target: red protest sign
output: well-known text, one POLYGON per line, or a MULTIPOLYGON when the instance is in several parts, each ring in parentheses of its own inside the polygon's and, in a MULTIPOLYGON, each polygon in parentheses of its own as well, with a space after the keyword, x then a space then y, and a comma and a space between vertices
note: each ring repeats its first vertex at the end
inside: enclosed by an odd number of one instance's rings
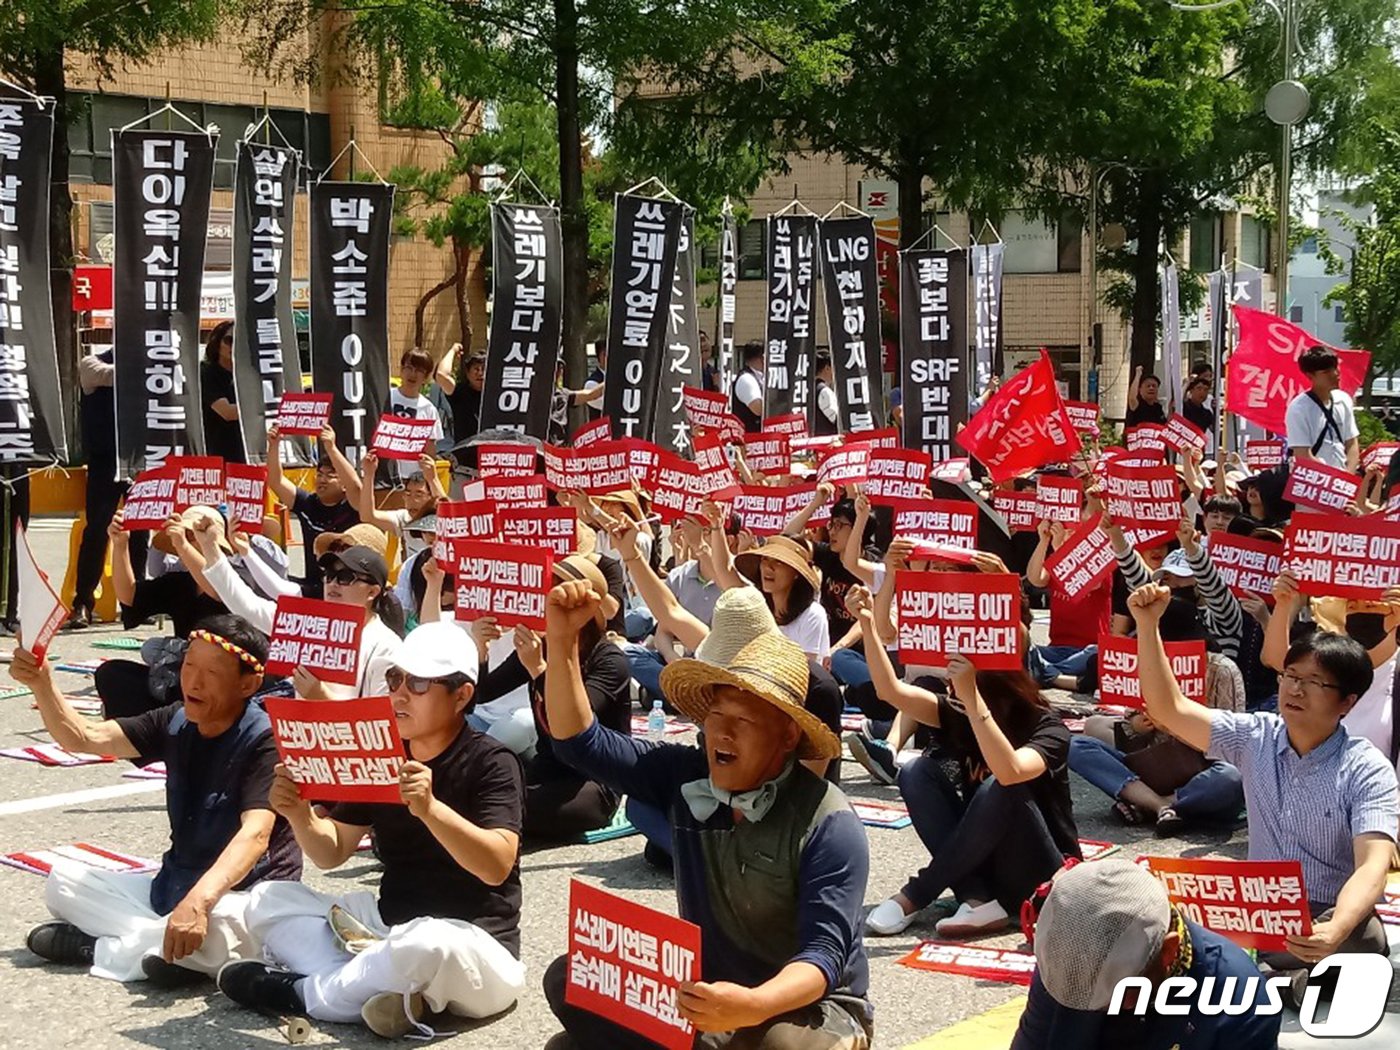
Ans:
POLYGON ((731 511, 739 516, 743 526, 756 536, 771 536, 781 534, 791 516, 787 511, 787 489, 752 485, 741 486, 731 499, 731 511))
POLYGON ((971 480, 970 461, 967 457, 959 457, 933 463, 929 474, 930 480, 936 480, 955 484, 959 484, 971 480))
POLYGON ((328 701, 268 696, 264 702, 280 757, 305 800, 401 804, 399 770, 406 758, 389 696, 328 701))
POLYGON ((459 620, 471 621, 485 617, 494 617, 502 627, 521 625, 540 631, 545 629, 545 600, 551 584, 552 551, 534 550, 514 544, 461 540, 454 544, 456 591, 456 615, 459 620))
POLYGON ((17 519, 14 533, 16 545, 17 598, 18 642, 41 661, 55 634, 68 617, 69 611, 55 591, 48 577, 39 567, 32 553, 24 527, 17 519))
POLYGON ((1100 433, 1099 423, 1100 407, 1097 403, 1065 400, 1064 406, 1073 428, 1076 432, 1097 437, 1100 433))
POLYGON ((925 666, 945 666, 950 655, 963 654, 981 670, 1017 670, 1021 668, 1020 578, 1011 573, 916 572, 900 570, 897 580, 899 655, 903 663, 925 666))
POLYGON ((637 438, 622 438, 617 441, 617 446, 626 448, 628 455, 628 465, 632 478, 645 491, 649 491, 654 481, 662 449, 654 443, 637 438))
POLYGON ((1299 592, 1309 596, 1354 598, 1364 600, 1379 600, 1384 590, 1400 584, 1400 524, 1375 515, 1355 518, 1349 516, 1308 514, 1293 518, 1285 533, 1285 565, 1298 581, 1299 592))
POLYGON ((696 463, 685 460, 673 453, 662 452, 652 491, 652 509, 664 523, 672 523, 690 518, 698 518, 706 496, 701 475, 696 463))
POLYGON ((895 449, 900 447, 900 436, 898 428, 892 427, 875 429, 852 431, 844 435, 844 442, 848 444, 862 444, 867 445, 874 449, 895 449))
POLYGON ((1038 503, 1038 514, 1041 519, 1059 521, 1068 525, 1076 525, 1080 522, 1083 499, 1083 483, 1077 479, 1050 475, 1041 475, 1037 480, 1036 498, 1038 503))
POLYGON ((1144 423, 1124 430, 1125 446, 1128 452, 1150 456, 1160 460, 1164 458, 1167 447, 1165 436, 1165 428, 1162 424, 1144 423))
POLYGON ((360 639, 364 623, 363 610, 342 604, 304 597, 283 595, 277 599, 265 668, 270 674, 289 677, 298 666, 303 667, 323 682, 347 685, 357 684, 360 639))
POLYGON ((1006 949, 981 948, 953 942, 924 941, 898 962, 906 967, 1021 985, 1031 985, 1036 965, 1035 954, 1006 949))
MULTIPOLYGON (((1286 434, 1286 408, 1296 396, 1310 389, 1310 382, 1299 370, 1297 360, 1303 350, 1311 346, 1325 344, 1303 329, 1275 315, 1237 305, 1232 307, 1238 327, 1238 341, 1228 363, 1225 405, 1229 412, 1258 424, 1273 434, 1286 434)), ((1368 351, 1333 348, 1338 355, 1341 377, 1341 390, 1354 395, 1363 385, 1371 356, 1368 351)))
POLYGON ((1248 440, 1245 444, 1244 460, 1247 467, 1251 472, 1256 473, 1271 469, 1282 463, 1284 455, 1284 442, 1272 440, 1248 440))
POLYGON ((174 513, 179 513, 192 506, 219 506, 225 498, 225 492, 223 476, 224 462, 221 457, 168 456, 163 466, 176 470, 175 504, 174 513))
POLYGON ((1360 479, 1349 471, 1341 470, 1319 461, 1295 458, 1291 465, 1288 482, 1283 497, 1297 506, 1325 513, 1342 513, 1355 504, 1360 488, 1360 479))
POLYGON ((791 464, 790 437, 782 433, 746 434, 743 439, 745 461, 751 471, 766 474, 787 474, 791 464))
POLYGON ((499 533, 501 541, 505 543, 523 542, 549 550, 557 557, 565 557, 577 547, 577 517, 575 511, 566 507, 549 507, 536 509, 517 510, 499 518, 499 533))
POLYGON ((570 884, 568 978, 565 994, 566 1003, 601 1015, 670 1050, 690 1050, 695 1038, 694 1027, 680 1015, 679 990, 682 984, 698 980, 701 975, 701 934, 698 926, 573 879, 570 884))
POLYGON ((1239 597, 1251 593, 1272 604, 1272 587, 1280 570, 1284 549, 1282 544, 1266 540, 1234 535, 1219 529, 1210 536, 1208 548, 1210 556, 1223 582, 1239 597))
POLYGON ((503 442, 499 443, 484 443, 476 446, 477 468, 480 477, 529 477, 535 474, 538 453, 532 446, 503 442))
MULTIPOLYGON (((1099 663, 1101 704, 1140 709, 1144 707, 1138 670, 1138 643, 1136 639, 1104 634, 1099 636, 1099 663)), ((1173 674, 1186 697, 1203 705, 1206 701, 1206 646, 1204 641, 1163 643, 1173 674)))
POLYGON ((224 463, 224 501, 227 506, 227 515, 230 525, 236 524, 243 527, 261 527, 266 507, 266 484, 267 472, 265 467, 251 464, 224 463))
MULTIPOLYGON (((453 549, 456 543, 463 540, 496 540, 503 516, 498 515, 498 505, 492 500, 475 501, 443 501, 438 503, 436 511, 437 524, 435 532, 434 557, 444 569, 451 571, 453 564, 453 549)), ((573 518, 574 512, 568 508, 562 508, 573 518)), ((512 514, 521 513, 518 509, 512 509, 512 514)))
MULTIPOLYGON (((816 493, 817 485, 813 484, 791 486, 785 490, 787 494, 786 510, 789 518, 806 508, 816 493)), ((814 527, 829 522, 832 504, 828 500, 815 510, 808 520, 808 525, 814 527)))
POLYGON ((276 424, 281 435, 286 436, 303 435, 318 436, 328 423, 332 407, 333 395, 328 393, 304 393, 284 392, 279 403, 276 424))
POLYGON ((745 435, 743 425, 729 409, 729 397, 721 392, 708 391, 687 386, 682 389, 684 409, 693 427, 718 434, 725 441, 743 441, 745 435))
POLYGON ((433 418, 410 418, 386 414, 381 416, 371 439, 371 448, 380 458, 405 461, 415 461, 429 449, 433 441, 433 432, 439 422, 433 418))
POLYGON ((873 448, 869 445, 864 443, 838 447, 823 457, 819 465, 817 476, 818 482, 827 482, 838 487, 851 484, 863 484, 867 479, 868 460, 873 448))
POLYGON ((1207 434, 1179 413, 1170 418, 1161 435, 1167 446, 1178 452, 1183 452, 1188 448, 1194 449, 1197 453, 1204 453, 1207 442, 1207 434))
POLYGON ((1240 946, 1265 951, 1287 951, 1286 937, 1312 933, 1311 916, 1299 860, 1245 861, 1207 858, 1147 857, 1141 861, 1163 883, 1169 897, 1187 919, 1228 938, 1240 946))
POLYGON ((548 505, 548 484, 545 475, 534 475, 526 478, 488 478, 481 481, 480 493, 482 498, 497 504, 499 510, 508 511, 523 509, 542 508, 548 505))
POLYGON ((993 496, 993 508, 1003 516, 1011 532, 1035 532, 1040 518, 1040 503, 1038 493, 1034 491, 996 491, 993 496))
POLYGON ((944 499, 922 499, 904 502, 895 508, 893 519, 893 533, 895 537, 912 540, 919 546, 948 547, 975 551, 977 543, 977 506, 964 500, 944 499))
POLYGON ((611 428, 610 419, 605 416, 579 427, 573 435, 570 444, 575 449, 582 449, 599 442, 609 440, 611 435, 611 428))
POLYGON ((162 528, 175 511, 175 496, 178 474, 174 467, 166 466, 141 472, 131 483, 126 493, 123 511, 123 528, 128 531, 155 529, 162 528))
POLYGON ((1046 559, 1045 566, 1065 596, 1072 599, 1092 589, 1109 576, 1117 563, 1108 536, 1095 520, 1081 523, 1068 539, 1046 559))
POLYGON ((1065 410, 1048 354, 1043 350, 1038 360, 1015 375, 990 396, 984 406, 956 437, 956 441, 985 465, 993 481, 1003 481, 1049 462, 1069 459, 1080 447, 1080 441, 1065 410))
POLYGON ((864 491, 873 504, 895 506, 908 501, 924 499, 929 495, 929 478, 933 464, 929 453, 918 450, 875 448, 868 455, 864 491))
POLYGON ((806 417, 801 413, 790 413, 788 414, 769 418, 764 420, 761 429, 763 433, 778 433, 785 434, 792 438, 803 437, 807 435, 806 417))
POLYGON ((701 491, 708 496, 738 487, 738 480, 729 462, 722 438, 716 432, 695 436, 693 442, 694 460, 701 491))
POLYGON ((1373 444, 1366 449, 1361 459, 1362 469, 1369 472, 1385 473, 1396 453, 1400 451, 1400 442, 1392 441, 1381 441, 1373 444))
POLYGON ((1390 496, 1386 503, 1383 513, 1384 518, 1387 520, 1400 522, 1400 490, 1390 496))
POLYGON ((1106 506, 1114 521, 1120 523, 1133 546, 1140 547, 1153 545, 1175 534, 1182 519, 1182 505, 1180 497, 1180 483, 1174 468, 1164 465, 1144 467, 1126 466, 1119 460, 1111 464, 1102 480, 1106 506))
POLYGON ((543 451, 546 477, 552 487, 564 490, 574 490, 596 495, 631 489, 632 477, 629 461, 630 449, 621 442, 609 440, 593 444, 582 450, 561 448, 545 444, 543 451))

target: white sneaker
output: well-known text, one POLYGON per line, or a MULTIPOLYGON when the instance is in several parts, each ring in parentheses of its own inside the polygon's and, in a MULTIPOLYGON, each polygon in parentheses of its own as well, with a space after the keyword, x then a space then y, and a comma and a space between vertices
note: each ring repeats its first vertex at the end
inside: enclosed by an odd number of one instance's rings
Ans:
POLYGON ((935 932, 940 936, 957 938, 970 937, 1001 930, 1009 925, 1009 916, 997 901, 990 901, 975 907, 963 902, 954 914, 938 922, 935 926, 935 932))
POLYGON ((867 916, 866 927, 871 933, 882 936, 899 934, 908 928, 917 917, 918 911, 906 914, 896 899, 890 898, 876 906, 867 916))

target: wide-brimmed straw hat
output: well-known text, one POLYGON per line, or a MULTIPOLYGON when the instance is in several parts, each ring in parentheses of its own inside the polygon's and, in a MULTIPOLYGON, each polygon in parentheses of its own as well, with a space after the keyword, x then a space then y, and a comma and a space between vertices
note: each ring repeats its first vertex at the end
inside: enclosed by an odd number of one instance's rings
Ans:
POLYGON ((338 543, 346 547, 362 546, 372 548, 383 557, 387 551, 387 534, 377 526, 366 523, 359 523, 341 532, 325 532, 316 537, 313 546, 314 553, 317 558, 326 553, 332 545, 338 543))
POLYGON ((609 580, 608 576, 600 566, 600 556, 595 553, 591 554, 574 553, 552 563, 552 574, 555 584, 573 581, 585 581, 600 600, 600 610, 605 621, 610 620, 616 616, 625 600, 625 583, 620 573, 615 582, 609 580))
POLYGON ((736 568, 751 580, 757 582, 760 577, 759 559, 769 559, 791 567, 817 591, 821 585, 821 574, 812 561, 811 547, 804 541, 786 536, 774 536, 758 548, 739 556, 736 560, 736 568))
MULTIPOLYGON (((204 519, 214 520, 220 528, 219 547, 227 554, 233 554, 233 548, 225 536, 226 526, 223 515, 214 507, 206 505, 192 505, 181 512, 178 516, 186 532, 191 531, 204 519)), ((175 550, 171 540, 162 528, 153 532, 150 542, 154 548, 164 554, 175 555, 175 550)))
POLYGON ((612 503, 626 508, 632 520, 636 522, 644 521, 646 517, 636 492, 630 489, 621 489, 599 495, 594 497, 596 502, 600 504, 612 503))
POLYGON ((716 689, 728 686, 760 699, 779 709, 799 726, 803 737, 797 748, 797 757, 803 759, 833 759, 840 756, 840 743, 822 721, 804 707, 808 684, 808 663, 806 655, 797 644, 778 634, 764 632, 745 644, 727 665, 722 666, 699 659, 682 659, 666 665, 661 674, 661 689, 675 708, 699 725, 703 723, 709 711, 716 689))

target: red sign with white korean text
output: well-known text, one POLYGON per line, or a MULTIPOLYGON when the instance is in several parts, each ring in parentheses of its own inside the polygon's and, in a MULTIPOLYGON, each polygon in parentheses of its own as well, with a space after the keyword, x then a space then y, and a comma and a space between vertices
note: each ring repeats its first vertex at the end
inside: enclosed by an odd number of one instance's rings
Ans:
POLYGON ((768 418, 762 422, 762 433, 781 433, 793 438, 807 436, 807 425, 805 416, 801 413, 790 413, 785 415, 768 418))
MULTIPOLYGON (((1298 368, 1297 361, 1302 351, 1313 345, 1326 345, 1305 330, 1275 315, 1236 304, 1232 309, 1238 326, 1237 344, 1228 361, 1225 406, 1229 412, 1258 424, 1273 434, 1286 434, 1286 409, 1295 397, 1310 389, 1310 382, 1298 368)), ((1339 360, 1342 391, 1354 395, 1363 385, 1371 354, 1367 351, 1334 348, 1339 360)))
POLYGON ((521 542, 551 550, 557 558, 566 556, 577 548, 577 516, 573 509, 565 507, 550 507, 538 509, 517 510, 500 517, 498 522, 500 540, 505 543, 521 542))
POLYGON ((1283 462, 1285 444, 1281 441, 1269 440, 1248 440, 1245 444, 1244 458, 1246 466, 1251 473, 1259 473, 1273 468, 1283 462))
POLYGON ((617 444, 628 449, 628 466, 632 477, 644 491, 649 491, 654 482, 662 450, 657 444, 637 438, 619 438, 617 444))
POLYGON ((718 433, 707 433, 693 438, 694 459, 701 491, 708 496, 738 488, 738 480, 728 459, 725 444, 718 433))
POLYGON ((1064 404, 1066 412, 1075 431, 1079 433, 1097 437, 1100 433, 1099 423, 1100 407, 1097 403, 1065 400, 1064 404))
POLYGON ((1167 448, 1164 425, 1151 423, 1144 423, 1124 430, 1125 446, 1128 452, 1163 459, 1167 448))
MULTIPOLYGON (((1099 636, 1100 704, 1142 709, 1144 705, 1138 671, 1138 640, 1104 633, 1099 636)), ((1173 673, 1184 696, 1203 705, 1206 701, 1206 646, 1204 641, 1163 642, 1173 673)))
POLYGON ((1116 566, 1116 560, 1108 536, 1095 520, 1082 523, 1061 546, 1052 552, 1045 562, 1045 567, 1067 598, 1073 599, 1092 589, 1108 577, 1116 566))
POLYGON ((574 449, 582 449, 610 439, 611 431, 610 419, 605 416, 579 427, 573 435, 570 444, 574 449))
POLYGON ((1308 936, 1313 930, 1300 861, 1294 860, 1256 861, 1171 857, 1145 857, 1145 865, 1162 882, 1170 898, 1187 919, 1230 939, 1240 946, 1265 951, 1287 951, 1287 936, 1308 936))
POLYGON ((1326 513, 1341 514, 1355 504, 1360 488, 1360 478, 1348 471, 1342 470, 1316 460, 1295 459, 1291 465, 1284 498, 1299 507, 1326 513))
POLYGON ((551 570, 554 558, 552 551, 525 548, 518 545, 461 539, 454 544, 456 592, 456 618, 465 622, 493 616, 501 627, 526 626, 541 632, 545 629, 545 602, 551 583, 551 570))
POLYGON ((977 543, 978 509, 975 504, 963 500, 945 499, 923 499, 903 502, 895 508, 893 519, 893 534, 896 538, 909 539, 921 546, 949 547, 975 551, 977 543))
POLYGON ((891 427, 875 429, 852 431, 844 435, 843 442, 849 444, 862 444, 867 445, 874 449, 895 449, 900 447, 900 434, 898 428, 891 427))
POLYGON ((1040 501, 1036 491, 999 490, 993 493, 993 508, 1003 516, 1011 532, 1035 532, 1039 521, 1040 501))
POLYGON ((898 962, 906 967, 1020 985, 1031 985, 1036 965, 1035 954, 1006 949, 982 948, 960 943, 933 941, 925 941, 898 962))
POLYGON ((985 465, 993 481, 1003 481, 1050 462, 1066 460, 1080 449, 1080 441, 1065 410, 1048 354, 1042 351, 1038 360, 1015 375, 990 396, 984 406, 955 438, 957 442, 985 465))
MULTIPOLYGON (((436 514, 437 521, 433 556, 444 569, 451 571, 454 545, 462 540, 494 540, 498 537, 501 520, 511 515, 500 515, 498 505, 492 500, 474 501, 442 501, 437 505, 436 514)), ((569 508, 562 508, 572 517, 576 517, 575 512, 569 508)), ((520 509, 512 509, 511 514, 521 513, 520 509)))
POLYGON ((1364 470, 1385 473, 1395 455, 1400 449, 1400 442, 1392 441, 1381 441, 1373 444, 1366 449, 1361 458, 1361 465, 1364 470))
POLYGON ((1167 446, 1180 453, 1189 447, 1199 453, 1204 453, 1207 442, 1207 434, 1179 413, 1170 418, 1161 435, 1167 446))
POLYGON ((268 696, 264 701, 280 757, 305 800, 402 804, 398 772, 406 757, 389 696, 327 701, 268 696))
POLYGON ((126 493, 123 511, 123 526, 126 531, 160 529, 175 512, 175 494, 178 476, 175 468, 166 466, 141 472, 131 483, 126 493))
POLYGON ((164 466, 176 470, 175 506, 174 513, 179 513, 192 506, 211 506, 217 508, 225 499, 225 489, 223 475, 224 462, 221 457, 168 456, 164 466))
POLYGON ((1211 535, 1208 546, 1210 557, 1220 577, 1236 596, 1242 597, 1251 593, 1273 604, 1272 587, 1281 567, 1284 548, 1282 544, 1266 540, 1234 535, 1220 529, 1211 535))
POLYGON ((1383 513, 1384 520, 1400 522, 1400 490, 1391 495, 1387 501, 1383 513))
POLYGON ((548 482, 543 474, 524 478, 487 478, 480 481, 482 498, 495 503, 500 511, 511 511, 523 509, 543 508, 548 505, 548 482))
POLYGON ((820 462, 817 474, 818 482, 826 481, 836 486, 864 483, 867 477, 868 462, 872 449, 867 443, 839 447, 827 454, 820 462))
POLYGON ((918 450, 876 448, 871 451, 867 460, 864 490, 870 501, 875 505, 897 506, 911 500, 926 499, 929 494, 929 481, 932 465, 929 453, 918 450))
POLYGON ((265 668, 270 674, 289 677, 298 666, 303 667, 322 682, 355 686, 357 681, 360 640, 364 624, 363 610, 344 604, 297 596, 282 595, 277 599, 265 668))
POLYGON ((731 497, 731 511, 739 516, 743 526, 756 536, 771 536, 781 534, 791 516, 787 511, 787 489, 764 486, 748 485, 742 487, 731 497))
POLYGON ((943 461, 933 463, 929 474, 930 480, 934 480, 957 484, 971 480, 970 461, 967 457, 958 457, 943 461))
POLYGON ((1083 499, 1083 483, 1077 479, 1050 475, 1041 475, 1037 480, 1036 496, 1039 506, 1038 514, 1041 519, 1061 522, 1067 525, 1076 525, 1080 522, 1083 499))
POLYGON ((1175 534, 1182 519, 1180 483, 1175 470, 1171 466, 1129 467, 1116 460, 1109 468, 1102 480, 1106 506, 1113 520, 1120 525, 1134 547, 1151 546, 1175 534))
POLYGON ((282 436, 304 435, 318 436, 329 421, 333 398, 333 394, 285 392, 280 399, 276 424, 282 436))
POLYGON ((897 581, 899 656, 904 664, 944 667, 952 654, 963 654, 981 670, 1017 670, 1022 667, 1020 605, 1021 594, 1019 577, 1011 573, 919 572, 899 570, 897 581))
POLYGON ((233 463, 224 463, 224 495, 229 523, 245 527, 261 526, 266 506, 266 484, 267 472, 265 466, 233 463))
POLYGON ((757 473, 783 475, 788 473, 791 465, 790 437, 781 433, 746 434, 743 439, 745 460, 750 470, 757 473))
POLYGON ((573 879, 569 885, 569 961, 565 1000, 568 1004, 596 1013, 669 1050, 690 1050, 695 1040, 695 1029, 680 1013, 679 986, 701 979, 701 931, 696 925, 573 879))
POLYGON ((695 462, 685 460, 673 453, 663 451, 652 492, 652 510, 661 517, 662 522, 669 524, 689 518, 698 518, 706 496, 703 479, 695 462))
POLYGON ((484 443, 476 446, 477 468, 480 477, 530 477, 536 473, 537 451, 531 446, 512 443, 484 443))
POLYGON ((74 267, 72 297, 74 312, 104 311, 113 309, 113 275, 111 266, 79 265, 74 267))
POLYGON ((433 432, 439 422, 433 418, 409 418, 385 414, 381 416, 372 437, 371 448, 380 458, 407 461, 415 461, 429 449, 433 441, 433 432))
POLYGON ((743 441, 745 432, 742 424, 730 410, 730 398, 722 392, 685 387, 682 391, 684 408, 692 427, 719 434, 724 441, 743 441))
POLYGON ((1364 600, 1379 600, 1384 590, 1400 584, 1400 524, 1375 515, 1357 518, 1344 515, 1308 514, 1294 517, 1285 533, 1285 565, 1297 579, 1300 592, 1309 596, 1354 598, 1364 600))
POLYGON ((595 443, 581 450, 545 445, 543 451, 546 477, 551 487, 562 490, 574 490, 596 495, 631 489, 632 475, 629 464, 629 448, 620 442, 610 440, 595 443))
MULTIPOLYGON (((814 484, 790 486, 784 490, 787 494, 787 502, 786 507, 789 518, 806 508, 815 494, 818 487, 814 484)), ((830 501, 826 501, 812 513, 808 520, 808 525, 813 527, 822 525, 829 521, 832 505, 830 501)))

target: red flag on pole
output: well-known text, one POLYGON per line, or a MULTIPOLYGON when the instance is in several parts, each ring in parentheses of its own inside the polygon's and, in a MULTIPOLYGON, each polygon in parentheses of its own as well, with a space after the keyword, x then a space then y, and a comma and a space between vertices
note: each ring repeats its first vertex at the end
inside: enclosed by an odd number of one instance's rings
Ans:
POLYGON ((1047 463, 1067 461, 1080 450, 1080 443, 1055 382, 1053 368, 1048 354, 1042 350, 1038 361, 1022 370, 1001 386, 956 437, 957 442, 984 464, 994 481, 1003 481, 1047 463))

